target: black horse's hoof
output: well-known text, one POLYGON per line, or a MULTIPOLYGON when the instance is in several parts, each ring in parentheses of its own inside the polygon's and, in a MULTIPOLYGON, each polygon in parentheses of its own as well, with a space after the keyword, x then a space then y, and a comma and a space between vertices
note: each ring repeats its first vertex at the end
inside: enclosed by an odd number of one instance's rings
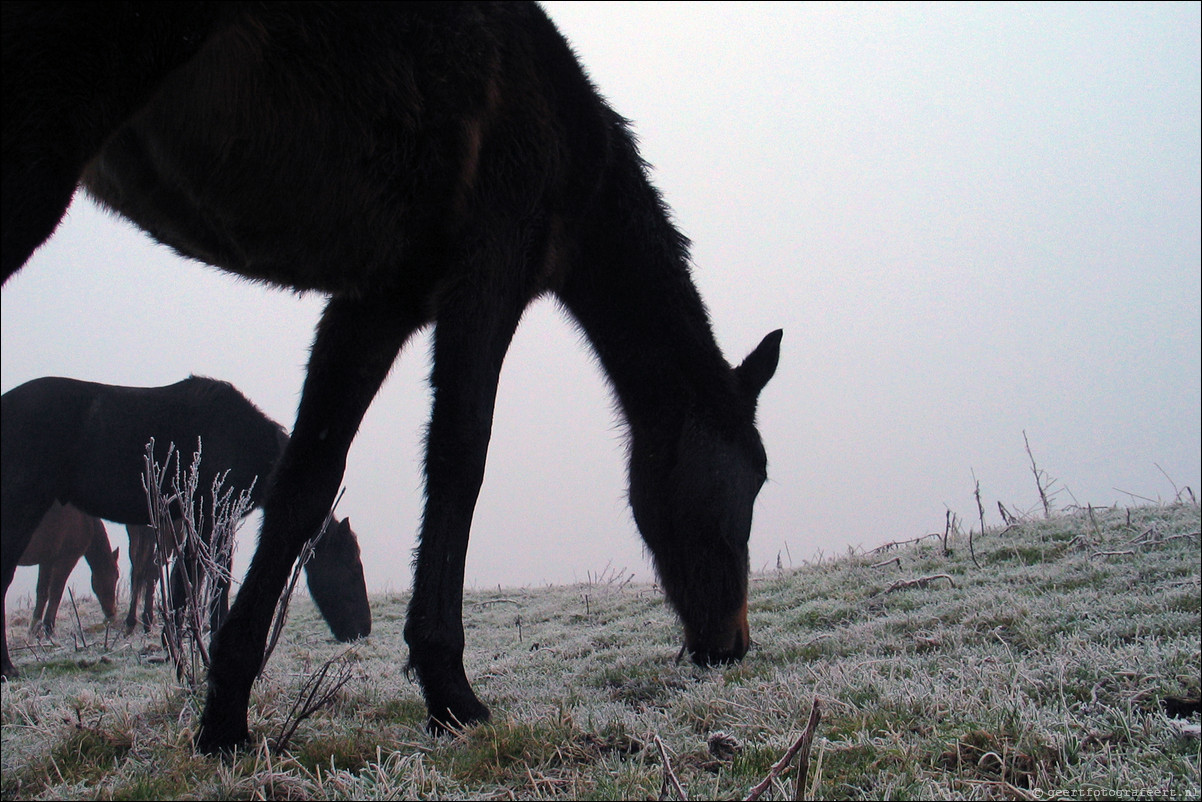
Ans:
POLYGON ((472 704, 468 705, 458 713, 448 707, 444 707, 440 712, 430 711, 426 727, 427 731, 433 736, 454 735, 459 733, 473 725, 488 722, 491 717, 489 709, 477 700, 472 700, 472 704))
POLYGON ((210 688, 208 704, 201 718, 201 729, 197 730, 194 742, 197 751, 207 755, 228 755, 235 749, 250 743, 250 730, 246 723, 245 707, 242 715, 214 714, 213 707, 213 692, 210 688))
POLYGON ((203 754, 215 756, 229 755, 237 749, 246 746, 249 742, 249 733, 239 736, 223 737, 213 733, 202 726, 194 740, 194 745, 197 751, 203 754))

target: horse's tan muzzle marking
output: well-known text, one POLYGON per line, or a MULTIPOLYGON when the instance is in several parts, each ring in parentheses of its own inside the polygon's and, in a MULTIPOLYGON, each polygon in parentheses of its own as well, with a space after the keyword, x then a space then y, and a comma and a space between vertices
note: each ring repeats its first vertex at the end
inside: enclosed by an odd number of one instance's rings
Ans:
POLYGON ((685 645, 694 662, 700 665, 710 665, 733 662, 742 659, 748 651, 750 644, 750 631, 747 617, 748 606, 745 598, 741 606, 730 618, 725 626, 721 628, 715 641, 708 643, 701 642, 696 633, 689 627, 685 626, 685 645))

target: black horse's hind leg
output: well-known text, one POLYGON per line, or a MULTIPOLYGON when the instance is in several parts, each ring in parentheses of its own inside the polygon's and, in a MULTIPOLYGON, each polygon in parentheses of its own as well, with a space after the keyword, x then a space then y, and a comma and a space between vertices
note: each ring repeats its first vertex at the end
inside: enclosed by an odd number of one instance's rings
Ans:
POLYGON ((196 742, 199 749, 210 752, 231 748, 248 740, 247 713, 251 685, 260 670, 271 620, 289 573, 306 540, 318 532, 332 504, 343 475, 347 452, 365 412, 407 338, 423 322, 415 309, 335 297, 329 302, 317 331, 295 429, 266 492, 260 538, 250 568, 226 620, 213 640, 207 700, 196 742))
POLYGON ((5 597, 15 575, 19 559, 29 544, 33 534, 42 518, 53 502, 52 496, 35 492, 23 492, 14 487, 17 483, 6 478, 4 484, 5 491, 0 509, 0 583, 0 660, 0 679, 17 677, 17 672, 11 660, 7 644, 5 597))
POLYGON ((31 617, 30 632, 32 636, 37 637, 43 634, 49 637, 53 634, 46 626, 43 620, 49 603, 53 570, 51 565, 39 566, 35 595, 35 606, 31 617))
MULTIPOLYGON (((471 521, 484 473, 500 368, 528 297, 519 287, 499 288, 479 279, 457 283, 455 295, 441 300, 435 328, 434 361, 431 382, 434 397, 426 454, 427 497, 405 634, 410 650, 410 666, 422 685, 430 718, 428 724, 432 733, 489 719, 489 712, 472 691, 463 667, 462 597, 465 561, 471 521)), ((506 280, 515 281, 521 271, 514 270, 506 280)))

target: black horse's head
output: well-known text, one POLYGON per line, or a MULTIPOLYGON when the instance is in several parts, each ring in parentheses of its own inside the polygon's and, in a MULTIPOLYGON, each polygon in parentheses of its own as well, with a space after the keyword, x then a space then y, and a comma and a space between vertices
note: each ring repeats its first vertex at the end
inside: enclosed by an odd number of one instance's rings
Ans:
POLYGON ((347 519, 340 522, 336 520, 331 522, 306 566, 307 581, 311 596, 338 641, 345 642, 367 636, 371 630, 371 614, 357 539, 347 519))
POLYGON ((757 396, 774 373, 779 358, 780 331, 768 335, 740 366, 732 370, 737 400, 732 407, 710 410, 694 409, 685 414, 680 430, 669 439, 632 430, 630 465, 631 502, 637 524, 651 552, 666 595, 683 622, 686 647, 695 663, 708 665, 742 659, 750 645, 747 606, 749 563, 748 543, 755 499, 766 478, 766 454, 754 422, 757 396))

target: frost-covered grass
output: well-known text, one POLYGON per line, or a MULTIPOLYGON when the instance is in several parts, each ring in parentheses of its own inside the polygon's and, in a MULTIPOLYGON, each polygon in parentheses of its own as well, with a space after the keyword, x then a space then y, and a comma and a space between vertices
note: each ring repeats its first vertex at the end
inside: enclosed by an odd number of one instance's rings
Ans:
MULTIPOLYGON (((66 620, 60 622, 60 647, 14 652, 22 677, 2 688, 3 798, 339 798, 656 798, 664 774, 654 736, 666 744, 676 774, 693 798, 742 798, 796 738, 816 696, 824 713, 811 754, 808 790, 812 798, 899 799, 1056 798, 1199 798, 1199 743, 1159 709, 1163 696, 1198 698, 1202 629, 1198 504, 1088 510, 975 535, 973 561, 967 539, 927 540, 752 577, 753 652, 739 666, 705 670, 677 662, 679 627, 657 588, 626 583, 612 574, 590 585, 467 593, 467 672, 495 719, 454 739, 427 736, 420 692, 407 680, 401 629, 407 596, 373 597, 374 634, 346 654, 355 676, 329 705, 302 723, 282 755, 271 750, 304 677, 341 651, 308 601, 296 602, 287 631, 252 699, 251 727, 260 744, 228 761, 194 754, 190 746, 200 703, 177 686, 171 666, 156 662, 158 636, 109 639, 107 651, 94 602, 80 607, 91 647, 75 652, 66 620), (710 754, 706 741, 722 731, 738 742, 734 758, 710 754)), ((30 614, 10 602, 9 637, 20 643, 30 614)), ((769 794, 787 799, 788 775, 769 794)))

